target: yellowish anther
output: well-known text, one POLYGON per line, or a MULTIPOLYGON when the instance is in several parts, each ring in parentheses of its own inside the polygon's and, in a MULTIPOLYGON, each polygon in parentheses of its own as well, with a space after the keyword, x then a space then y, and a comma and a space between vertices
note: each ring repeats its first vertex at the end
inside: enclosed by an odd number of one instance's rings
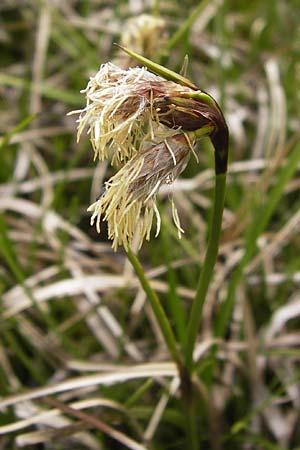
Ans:
MULTIPOLYGON (((172 182, 185 169, 190 153, 190 144, 184 134, 178 133, 154 145, 144 143, 146 147, 124 165, 110 180, 106 182, 104 194, 93 204, 88 209, 93 212, 91 219, 91 224, 96 223, 97 232, 100 232, 101 220, 106 220, 108 227, 108 236, 113 242, 112 246, 116 250, 119 245, 123 245, 126 250, 131 244, 134 236, 138 235, 138 243, 140 248, 144 239, 149 240, 154 215, 155 213, 157 225, 155 237, 159 234, 160 226, 160 216, 155 201, 160 184, 172 182)), ((180 235, 183 231, 180 224, 177 211, 172 201, 172 213, 174 221, 180 235)))

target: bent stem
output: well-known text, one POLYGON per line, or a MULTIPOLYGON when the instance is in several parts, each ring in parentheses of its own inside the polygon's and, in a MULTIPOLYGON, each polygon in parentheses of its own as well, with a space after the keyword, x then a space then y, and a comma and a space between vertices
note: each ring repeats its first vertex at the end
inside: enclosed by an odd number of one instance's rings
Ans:
POLYGON ((199 279, 188 322, 187 331, 187 336, 185 352, 185 368, 190 375, 193 368, 193 353, 198 331, 202 316, 202 310, 213 272, 218 253, 221 230, 224 205, 226 182, 226 173, 218 173, 215 177, 215 188, 213 212, 211 230, 206 255, 199 279))
POLYGON ((177 365, 180 374, 182 371, 182 364, 179 352, 177 348, 177 342, 171 327, 164 310, 156 293, 152 288, 144 272, 141 264, 137 256, 133 252, 129 247, 127 251, 127 256, 134 269, 135 272, 146 294, 149 301, 153 312, 156 318, 165 341, 173 360, 177 365))

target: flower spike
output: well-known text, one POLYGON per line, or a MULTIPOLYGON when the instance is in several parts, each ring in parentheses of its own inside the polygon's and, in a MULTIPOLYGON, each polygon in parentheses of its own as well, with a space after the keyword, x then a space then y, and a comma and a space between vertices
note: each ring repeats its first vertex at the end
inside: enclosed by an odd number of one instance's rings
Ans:
MULTIPOLYGON (((193 91, 182 96, 184 97, 192 99, 199 103, 197 109, 200 107, 205 114, 205 109, 204 105, 211 109, 209 114, 213 113, 215 117, 214 123, 215 127, 210 136, 213 145, 215 150, 215 170, 216 174, 227 172, 228 148, 229 131, 221 109, 217 102, 207 93, 201 90, 193 83, 185 77, 150 60, 125 47, 115 44, 130 56, 146 66, 151 71, 166 79, 170 80, 183 86, 189 87, 193 91)), ((188 129, 180 121, 173 121, 173 125, 180 126, 184 129, 188 129)), ((198 129, 202 128, 202 124, 198 122, 198 129)), ((169 123, 168 126, 172 126, 169 123)))
MULTIPOLYGON (((149 240, 154 215, 157 220, 156 237, 160 227, 160 218, 156 203, 156 195, 162 183, 172 183, 185 167, 196 141, 205 135, 210 137, 215 149, 215 170, 217 175, 226 173, 228 153, 228 129, 221 109, 213 98, 185 77, 163 67, 124 47, 119 46, 128 54, 147 67, 136 67, 125 70, 111 63, 103 64, 95 76, 91 77, 86 89, 82 91, 86 94, 86 107, 79 112, 78 139, 87 125, 95 155, 101 160, 112 157, 112 163, 121 169, 106 182, 104 194, 88 209, 92 211, 91 224, 95 222, 98 233, 102 219, 108 223, 108 236, 113 242, 114 250, 121 244, 126 250, 130 247, 134 234, 138 234, 140 247, 144 239, 149 240)), ((173 219, 179 234, 183 232, 177 211, 172 200, 172 209, 173 219)))
MULTIPOLYGON (((135 156, 129 161, 109 180, 105 184, 105 192, 88 210, 93 212, 91 219, 92 226, 96 222, 97 231, 100 232, 101 219, 108 223, 108 238, 114 241, 112 245, 115 251, 120 244, 127 250, 131 245, 134 234, 138 232, 140 248, 144 239, 149 240, 153 219, 155 213, 157 225, 156 230, 156 237, 160 229, 160 216, 155 201, 159 187, 165 183, 170 185, 184 169, 188 161, 192 146, 195 141, 194 133, 189 136, 178 133, 154 145, 147 145, 135 156)), ((172 201, 172 211, 173 219, 178 231, 179 236, 183 232, 174 203, 172 201)))

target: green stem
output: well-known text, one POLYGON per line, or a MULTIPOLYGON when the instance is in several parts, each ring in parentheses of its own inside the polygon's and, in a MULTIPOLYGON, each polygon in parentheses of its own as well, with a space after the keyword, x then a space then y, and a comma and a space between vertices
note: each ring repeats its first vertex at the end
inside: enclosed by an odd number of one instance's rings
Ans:
POLYGON ((153 2, 152 11, 152 15, 156 17, 159 17, 160 4, 160 0, 154 0, 153 2))
POLYGON ((198 432, 196 420, 196 414, 194 400, 192 399, 190 404, 186 406, 186 410, 187 440, 189 450, 199 450, 200 448, 200 444, 198 436, 198 432))
POLYGON ((186 329, 186 315, 180 298, 177 292, 176 288, 177 284, 176 275, 173 267, 172 266, 172 250, 171 252, 172 245, 170 237, 165 228, 163 227, 161 231, 162 241, 162 247, 166 265, 167 271, 168 290, 167 297, 167 305, 171 320, 174 325, 173 328, 176 336, 179 340, 182 345, 185 345, 186 329))
POLYGON ((187 342, 185 352, 185 365, 186 369, 189 374, 192 372, 193 362, 193 353, 198 331, 202 316, 202 310, 204 302, 212 276, 215 263, 217 258, 220 238, 224 205, 226 182, 226 173, 218 173, 215 178, 215 189, 213 213, 211 231, 204 263, 201 272, 196 291, 195 298, 193 302, 188 322, 187 333, 187 342))
POLYGON ((181 373, 182 364, 179 352, 177 348, 177 343, 173 332, 164 310, 161 305, 160 301, 157 295, 151 286, 144 272, 141 264, 137 256, 133 252, 129 247, 127 251, 127 256, 134 269, 137 276, 150 302, 151 307, 154 314, 156 318, 164 338, 166 344, 174 361, 177 365, 181 373))

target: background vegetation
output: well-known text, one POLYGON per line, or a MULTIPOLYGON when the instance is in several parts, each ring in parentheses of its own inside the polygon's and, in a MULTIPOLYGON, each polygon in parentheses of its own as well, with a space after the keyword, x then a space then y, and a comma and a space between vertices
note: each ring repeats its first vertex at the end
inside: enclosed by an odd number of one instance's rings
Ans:
MULTIPOLYGON (((300 449, 299 326, 300 304, 299 118, 300 108, 300 6, 298 0, 206 1, 87 0, 77 1, 2 0, 0 7, 0 128, 1 136, 0 193, 1 314, 0 339, 0 448, 61 449, 181 449, 185 448, 185 411, 180 400, 177 374, 143 292, 122 250, 113 253, 104 228, 100 236, 89 224, 88 205, 99 195, 103 181, 113 173, 109 165, 92 162, 92 152, 88 137, 77 144, 75 118, 65 113, 84 106, 84 96, 79 92, 103 62, 120 60, 120 53, 113 45, 127 29, 126 20, 143 13, 153 13, 165 22, 150 38, 157 49, 154 59, 179 72, 185 55, 189 55, 188 77, 218 99, 224 111, 231 133, 229 174, 221 249, 215 275, 204 309, 197 349, 200 401, 196 412, 202 449, 300 449)), ((184 340, 184 320, 192 300, 205 250, 213 187, 213 156, 209 142, 203 140, 198 147, 199 165, 192 156, 188 168, 172 189, 186 235, 179 241, 173 226, 167 189, 161 189, 160 204, 163 222, 161 235, 144 245, 139 255, 153 287, 158 293, 179 339, 184 340), (179 315, 173 309, 179 297, 183 308, 179 315)))

